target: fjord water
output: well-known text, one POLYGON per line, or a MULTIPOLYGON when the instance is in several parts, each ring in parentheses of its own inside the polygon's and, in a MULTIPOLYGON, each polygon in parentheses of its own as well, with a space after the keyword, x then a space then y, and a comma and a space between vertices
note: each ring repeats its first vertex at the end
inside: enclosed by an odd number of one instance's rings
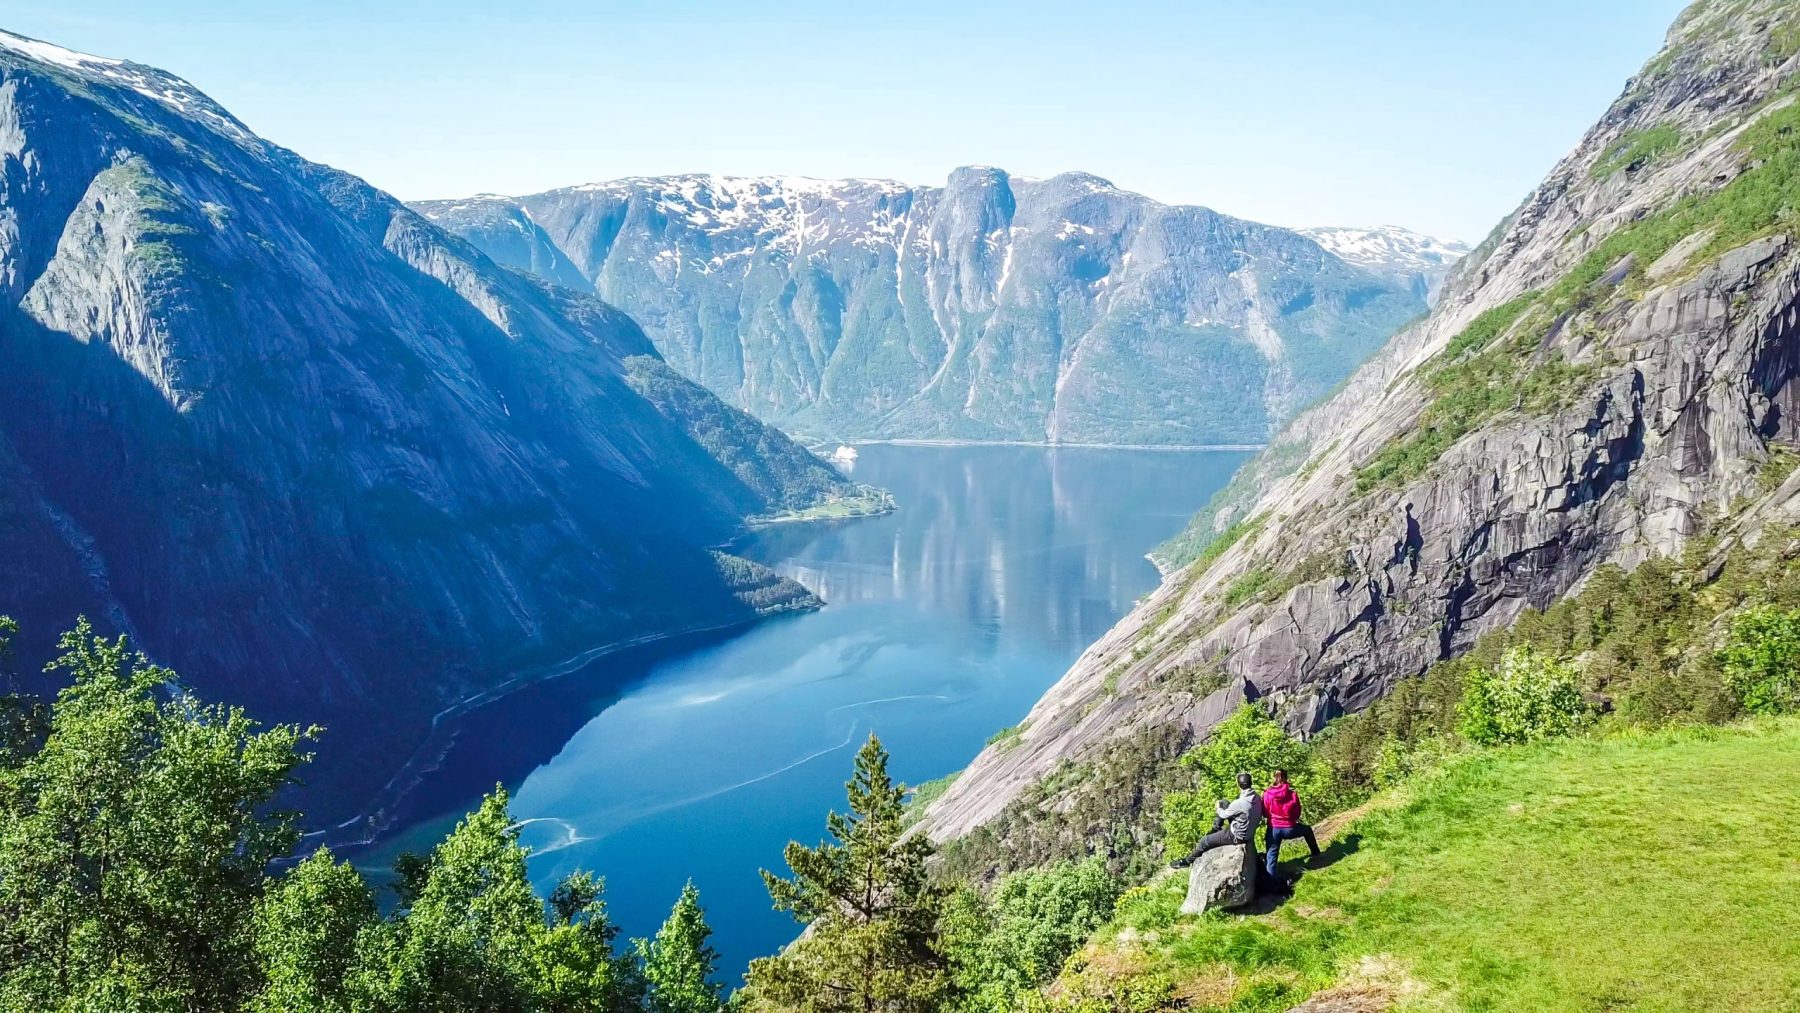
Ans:
POLYGON ((601 660, 574 675, 527 689, 465 717, 442 767, 404 802, 406 827, 356 860, 377 867, 402 850, 425 850, 499 780, 510 787, 535 881, 544 890, 578 867, 605 875, 610 912, 628 935, 650 935, 690 876, 703 893, 724 977, 733 982, 751 957, 779 950, 797 931, 790 919, 771 910, 757 869, 785 870, 780 853, 787 840, 819 841, 827 809, 842 807, 853 751, 873 730, 891 750, 893 775, 913 784, 963 767, 995 731, 1018 722, 1044 689, 1158 581, 1144 551, 1181 527, 1248 455, 1239 452, 875 445, 863 448, 853 477, 893 490, 901 510, 886 517, 765 529, 734 549, 808 585, 830 604, 822 610, 601 660))

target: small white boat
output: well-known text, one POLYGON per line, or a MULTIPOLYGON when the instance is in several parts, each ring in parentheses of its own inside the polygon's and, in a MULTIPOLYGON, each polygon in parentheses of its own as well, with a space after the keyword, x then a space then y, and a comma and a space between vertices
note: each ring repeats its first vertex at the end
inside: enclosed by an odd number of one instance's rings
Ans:
POLYGON ((858 459, 858 451, 853 447, 846 445, 840 445, 830 454, 830 459, 835 462, 845 464, 852 464, 858 459))

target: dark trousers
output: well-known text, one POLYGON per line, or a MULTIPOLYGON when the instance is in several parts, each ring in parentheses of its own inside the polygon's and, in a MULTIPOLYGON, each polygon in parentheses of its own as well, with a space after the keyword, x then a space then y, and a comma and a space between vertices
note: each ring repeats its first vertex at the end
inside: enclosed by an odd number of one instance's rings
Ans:
POLYGON ((1247 843, 1237 840, 1223 820, 1215 818, 1211 831, 1200 839, 1197 845, 1179 864, 1184 866, 1190 864, 1206 852, 1231 845, 1247 843))
POLYGON ((1272 825, 1267 828, 1265 837, 1266 849, 1266 871, 1272 878, 1275 874, 1282 841, 1298 838, 1303 839, 1309 847, 1311 855, 1317 857, 1320 853, 1313 830, 1309 825, 1302 823, 1286 827, 1276 827, 1272 825))

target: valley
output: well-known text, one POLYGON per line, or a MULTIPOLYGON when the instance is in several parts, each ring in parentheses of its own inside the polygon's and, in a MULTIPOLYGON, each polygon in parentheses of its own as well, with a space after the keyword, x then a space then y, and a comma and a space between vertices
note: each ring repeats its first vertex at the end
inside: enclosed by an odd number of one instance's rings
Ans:
POLYGON ((460 717, 450 752, 409 796, 395 800, 397 825, 373 848, 349 852, 360 867, 379 877, 397 853, 427 849, 499 778, 511 787, 536 883, 551 884, 574 868, 634 870, 609 880, 609 909, 629 933, 648 933, 685 880, 692 878, 720 919, 716 941, 728 976, 791 938, 794 922, 767 910, 755 869, 779 867, 782 844, 812 834, 822 811, 841 803, 841 781, 853 748, 873 729, 896 751, 895 775, 916 784, 956 772, 978 744, 1017 719, 1057 673, 1156 582, 1143 550, 1218 490, 1245 454, 1224 452, 867 446, 855 464, 854 478, 892 490, 903 508, 889 517, 763 529, 733 547, 832 603, 822 611, 776 619, 743 632, 611 658, 460 717))
MULTIPOLYGON (((1419 1010, 1794 1009, 1793 819, 1800 670, 1800 5, 1790 0, 1696 0, 1624 84, 1580 113, 1591 125, 1474 248, 1399 227, 1281 227, 1131 191, 1085 171, 1032 176, 966 163, 937 186, 878 178, 700 172, 634 176, 506 194, 408 201, 267 140, 184 78, 0 30, 0 1012, 420 1013, 1407 1013, 1419 1010)), ((1358 146, 1315 119, 1334 152, 1264 133, 1324 187, 1367 176, 1358 146)), ((1566 116, 1539 77, 1585 69, 1501 63, 1513 89, 1566 116)), ((1397 99, 1352 106, 1315 85, 1304 102, 1373 126, 1397 99)), ((729 105, 667 130, 724 136, 750 111, 729 105)), ((1357 77, 1409 79, 1435 101, 1443 76, 1395 62, 1357 77)), ((1449 200, 1482 177, 1469 166, 1424 186, 1449 200)), ((622 91, 566 108, 628 120, 622 91)), ((793 115, 763 138, 842 125, 793 115)), ((1507 124, 1503 102, 1454 116, 1507 124)))

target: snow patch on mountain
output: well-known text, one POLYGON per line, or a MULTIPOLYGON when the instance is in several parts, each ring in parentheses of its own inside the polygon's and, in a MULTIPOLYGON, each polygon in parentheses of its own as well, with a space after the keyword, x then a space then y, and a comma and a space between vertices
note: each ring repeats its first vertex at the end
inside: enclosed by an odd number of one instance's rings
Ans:
POLYGON ((184 79, 163 71, 118 59, 82 53, 0 29, 0 51, 79 75, 90 80, 124 87, 156 101, 180 114, 198 118, 241 143, 261 143, 243 125, 184 79))
POLYGON ((1370 227, 1316 227, 1295 230, 1344 260, 1388 277, 1410 283, 1429 300, 1435 300, 1436 293, 1453 265, 1469 252, 1470 247, 1458 241, 1440 239, 1396 226, 1370 227))

